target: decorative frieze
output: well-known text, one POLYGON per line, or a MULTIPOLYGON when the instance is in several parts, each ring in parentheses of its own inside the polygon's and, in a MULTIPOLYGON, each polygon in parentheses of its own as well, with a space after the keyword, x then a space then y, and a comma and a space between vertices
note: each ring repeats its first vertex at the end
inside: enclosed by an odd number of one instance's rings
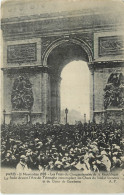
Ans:
POLYGON ((59 38, 61 37, 59 36, 53 36, 49 37, 42 37, 42 57, 44 53, 51 44, 55 42, 53 41, 55 41, 59 38))
POLYGON ((80 39, 78 40, 83 41, 87 43, 91 48, 92 50, 93 46, 93 34, 91 33, 76 33, 78 34, 74 34, 73 33, 72 38, 80 39))

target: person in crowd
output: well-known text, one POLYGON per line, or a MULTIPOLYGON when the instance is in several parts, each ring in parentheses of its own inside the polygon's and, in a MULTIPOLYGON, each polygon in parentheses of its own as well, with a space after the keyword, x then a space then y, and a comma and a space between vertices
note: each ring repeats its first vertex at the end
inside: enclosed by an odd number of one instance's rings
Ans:
POLYGON ((16 171, 19 172, 25 172, 29 171, 27 164, 27 159, 25 155, 21 155, 20 158, 20 160, 16 167, 16 171))

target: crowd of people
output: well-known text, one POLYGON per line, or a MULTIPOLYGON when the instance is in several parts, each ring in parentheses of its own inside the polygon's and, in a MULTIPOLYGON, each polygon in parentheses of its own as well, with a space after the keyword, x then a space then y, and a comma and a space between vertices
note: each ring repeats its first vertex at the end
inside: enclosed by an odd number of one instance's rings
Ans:
POLYGON ((1 153, 2 158, 1 162, 2 166, 6 167, 15 168, 20 171, 37 170, 41 171, 44 170, 66 170, 70 171, 73 170, 92 171, 96 172, 105 171, 111 171, 122 170, 124 167, 124 160, 123 153, 124 141, 122 135, 122 125, 114 124, 101 124, 89 123, 74 125, 62 125, 42 124, 38 124, 16 125, 12 124, 6 125, 2 125, 1 132, 1 153))

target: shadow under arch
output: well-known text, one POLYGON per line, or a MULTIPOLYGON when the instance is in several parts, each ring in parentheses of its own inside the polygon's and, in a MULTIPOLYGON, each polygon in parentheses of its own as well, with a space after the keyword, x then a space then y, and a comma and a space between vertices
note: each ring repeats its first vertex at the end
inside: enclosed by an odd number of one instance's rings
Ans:
POLYGON ((48 65, 47 61, 50 54, 55 48, 65 43, 72 43, 81 47, 83 51, 84 50, 85 51, 88 57, 88 61, 86 62, 92 62, 93 60, 93 53, 89 45, 84 41, 79 39, 71 38, 65 38, 63 39, 58 39, 50 44, 47 48, 43 55, 43 66, 47 66, 48 65))

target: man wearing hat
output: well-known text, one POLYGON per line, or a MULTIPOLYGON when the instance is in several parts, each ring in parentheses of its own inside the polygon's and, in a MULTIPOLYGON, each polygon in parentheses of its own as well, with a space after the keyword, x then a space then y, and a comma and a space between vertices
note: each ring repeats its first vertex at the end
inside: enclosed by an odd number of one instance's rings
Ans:
POLYGON ((26 156, 25 155, 21 155, 20 158, 20 162, 17 164, 16 169, 17 172, 25 172, 29 170, 27 166, 26 160, 26 156))

